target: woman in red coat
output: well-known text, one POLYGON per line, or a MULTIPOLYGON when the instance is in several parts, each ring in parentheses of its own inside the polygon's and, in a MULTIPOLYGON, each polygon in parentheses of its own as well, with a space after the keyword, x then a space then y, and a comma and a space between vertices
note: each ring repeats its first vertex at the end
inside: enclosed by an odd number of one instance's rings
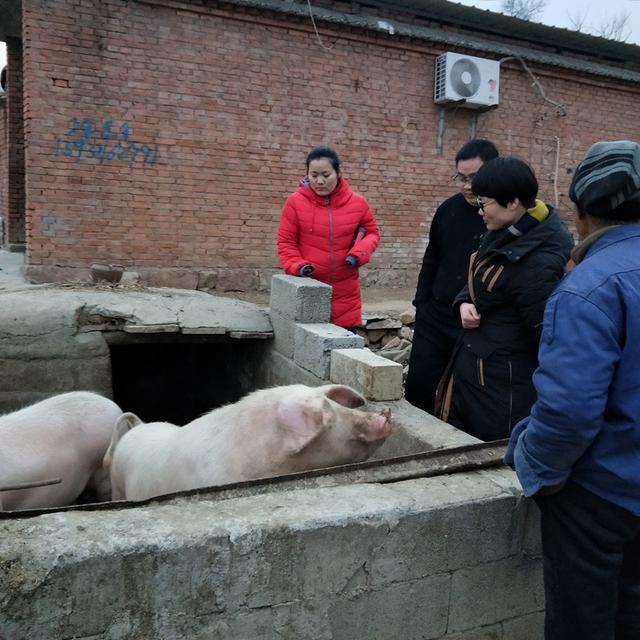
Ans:
POLYGON ((281 265, 287 274, 299 276, 310 276, 333 287, 331 322, 342 327, 351 328, 361 325, 361 302, 357 268, 369 261, 379 242, 378 226, 365 198, 353 192, 347 182, 340 174, 340 162, 335 150, 324 147, 319 147, 311 150, 306 159, 307 173, 295 192, 288 197, 282 210, 277 239, 278 254, 281 265))

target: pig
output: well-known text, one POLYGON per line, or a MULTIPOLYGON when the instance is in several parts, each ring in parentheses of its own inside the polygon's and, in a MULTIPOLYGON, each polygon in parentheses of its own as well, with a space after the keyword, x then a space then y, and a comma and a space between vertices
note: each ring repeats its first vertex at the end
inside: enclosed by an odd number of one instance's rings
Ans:
POLYGON ((164 494, 201 487, 212 486, 361 461, 369 457, 391 433, 390 411, 377 414, 354 409, 365 404, 365 399, 351 388, 339 384, 313 387, 298 384, 255 391, 238 402, 214 410, 182 427, 160 422, 143 424, 133 413, 125 413, 117 422, 109 449, 105 457, 105 467, 110 468, 113 499, 141 500, 164 494))
POLYGON ((111 500, 110 478, 102 466, 103 458, 109 446, 115 425, 123 412, 113 401, 92 392, 76 391, 54 396, 0 417, 0 488, 26 483, 35 483, 51 480, 61 480, 57 484, 0 492, 1 508, 5 510, 18 510, 64 506, 73 503, 86 487, 94 490, 99 500, 111 500))

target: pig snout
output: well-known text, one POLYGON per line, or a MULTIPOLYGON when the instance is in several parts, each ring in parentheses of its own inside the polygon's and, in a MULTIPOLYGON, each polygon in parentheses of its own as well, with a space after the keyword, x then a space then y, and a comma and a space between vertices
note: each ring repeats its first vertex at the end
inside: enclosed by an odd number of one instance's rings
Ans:
POLYGON ((358 431, 358 435, 359 439, 366 443, 374 444, 378 443, 380 444, 390 436, 392 431, 391 420, 391 413, 390 409, 385 409, 380 414, 374 415, 368 414, 365 420, 360 423, 358 431))

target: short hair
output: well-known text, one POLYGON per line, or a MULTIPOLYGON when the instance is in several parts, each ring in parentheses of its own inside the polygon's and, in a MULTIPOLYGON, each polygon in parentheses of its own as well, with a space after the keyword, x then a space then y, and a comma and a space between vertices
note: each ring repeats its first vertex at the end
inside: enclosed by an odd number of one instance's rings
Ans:
POLYGON ((592 216, 603 220, 607 220, 608 224, 626 224, 631 222, 636 223, 640 220, 640 195, 635 198, 625 201, 610 211, 607 216, 592 216))
POLYGON ((476 158, 480 158, 484 163, 499 156, 498 148, 489 140, 478 138, 476 138, 469 141, 464 145, 460 149, 456 155, 455 160, 456 164, 461 160, 466 160, 476 158))
POLYGON ((534 207, 538 189, 538 182, 532 169, 524 160, 511 156, 500 156, 489 161, 482 165, 473 179, 471 187, 474 195, 494 198, 501 206, 505 207, 517 198, 526 208, 534 207))
POLYGON ((329 159, 333 168, 338 175, 340 172, 340 161, 336 151, 329 147, 314 147, 308 154, 306 160, 306 168, 308 173, 310 162, 317 159, 324 158, 329 159))

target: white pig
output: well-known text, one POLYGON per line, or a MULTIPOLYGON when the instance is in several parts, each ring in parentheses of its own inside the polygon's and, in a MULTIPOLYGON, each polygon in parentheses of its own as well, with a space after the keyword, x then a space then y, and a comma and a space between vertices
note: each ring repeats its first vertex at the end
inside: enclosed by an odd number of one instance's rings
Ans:
POLYGON ((377 414, 353 409, 365 404, 365 399, 351 388, 340 385, 327 385, 315 388, 299 384, 256 391, 237 402, 214 410, 181 428, 164 422, 142 424, 134 414, 126 413, 118 421, 109 450, 105 458, 105 466, 110 467, 113 499, 141 500, 163 494, 200 487, 211 486, 361 461, 370 456, 391 433, 390 412, 377 414))
POLYGON ((109 477, 102 467, 102 461, 109 445, 115 424, 123 412, 113 401, 92 392, 74 391, 49 398, 0 417, 0 488, 18 484, 60 479, 60 483, 40 487, 0 492, 0 509, 13 510, 53 507, 72 504, 87 486, 95 490, 99 500, 109 500, 111 496, 109 477))

